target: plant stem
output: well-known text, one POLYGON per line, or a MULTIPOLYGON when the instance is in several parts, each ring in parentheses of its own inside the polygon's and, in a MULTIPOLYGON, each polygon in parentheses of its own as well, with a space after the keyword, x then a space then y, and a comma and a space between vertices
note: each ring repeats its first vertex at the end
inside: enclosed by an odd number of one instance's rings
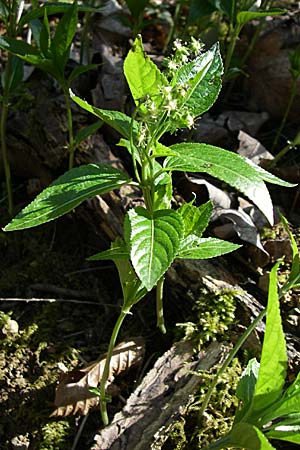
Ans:
POLYGON ((10 85, 11 72, 11 68, 12 54, 8 53, 5 75, 3 95, 2 108, 0 129, 1 135, 1 147, 3 164, 5 176, 6 188, 8 200, 8 212, 11 219, 13 216, 13 212, 14 208, 12 188, 11 181, 11 172, 8 157, 7 145, 6 138, 6 128, 8 112, 9 105, 10 85))
POLYGON ((163 295, 164 277, 163 277, 158 281, 156 289, 156 304, 157 322, 157 326, 163 334, 166 334, 166 329, 164 320, 163 305, 163 295))
POLYGON ((211 398, 213 392, 217 384, 219 379, 225 371, 241 347, 255 328, 260 321, 265 317, 267 310, 268 309, 264 308, 257 317, 250 325, 240 337, 234 347, 230 352, 228 356, 222 365, 219 369, 212 382, 207 392, 199 412, 198 418, 200 419, 205 411, 208 405, 211 398))
POLYGON ((69 91, 67 87, 63 87, 64 94, 65 98, 65 102, 67 111, 67 118, 68 128, 69 140, 68 144, 69 156, 69 169, 72 169, 74 164, 74 155, 75 149, 73 131, 73 125, 72 112, 70 102, 69 91))
POLYGON ((268 165, 268 169, 275 167, 279 160, 290 150, 294 148, 298 145, 300 144, 300 132, 299 130, 297 134, 291 143, 290 141, 285 147, 280 150, 273 160, 272 159, 268 165))
POLYGON ((107 410, 107 398, 105 388, 106 390, 106 385, 109 374, 110 368, 110 364, 114 348, 119 331, 123 322, 125 318, 129 312, 129 309, 122 309, 120 314, 115 324, 110 340, 105 362, 103 373, 101 380, 100 387, 100 409, 103 425, 106 426, 109 424, 109 420, 107 410))
POLYGON ((236 26, 231 34, 230 41, 227 51, 225 60, 224 75, 224 79, 226 79, 226 75, 227 76, 233 54, 236 44, 241 28, 240 26, 236 26))
POLYGON ((279 138, 281 134, 283 128, 285 124, 295 97, 297 92, 297 81, 298 77, 294 77, 293 80, 289 99, 288 104, 286 108, 285 113, 282 119, 281 123, 274 140, 271 149, 273 150, 276 146, 279 138))

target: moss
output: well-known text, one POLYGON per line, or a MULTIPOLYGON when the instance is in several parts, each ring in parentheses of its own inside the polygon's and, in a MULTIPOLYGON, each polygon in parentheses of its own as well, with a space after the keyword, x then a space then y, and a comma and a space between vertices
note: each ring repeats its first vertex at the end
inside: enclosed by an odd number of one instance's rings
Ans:
POLYGON ((41 432, 42 439, 39 445, 39 450, 56 450, 60 449, 63 450, 67 450, 71 448, 70 439, 73 433, 72 428, 70 422, 65 420, 61 420, 47 423, 46 425, 42 427, 41 432))
POLYGON ((193 307, 193 321, 185 322, 177 325, 184 330, 185 338, 190 339, 194 339, 199 345, 215 340, 219 337, 225 335, 229 328, 234 322, 235 317, 236 299, 236 291, 225 289, 215 293, 213 293, 202 290, 198 298, 193 307))
POLYGON ((198 450, 208 445, 227 433, 231 428, 238 402, 235 393, 238 381, 242 372, 242 369, 238 359, 234 359, 231 366, 228 368, 220 379, 217 387, 214 391, 210 401, 210 403, 203 416, 199 418, 199 411, 207 391, 214 376, 213 374, 201 374, 204 380, 200 389, 185 418, 181 418, 173 427, 165 444, 163 445, 162 450, 198 450))

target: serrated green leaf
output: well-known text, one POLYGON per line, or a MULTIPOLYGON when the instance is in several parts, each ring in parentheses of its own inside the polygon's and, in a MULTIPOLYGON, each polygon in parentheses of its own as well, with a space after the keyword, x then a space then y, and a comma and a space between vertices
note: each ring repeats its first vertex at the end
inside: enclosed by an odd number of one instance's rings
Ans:
POLYGON ((252 200, 268 219, 271 224, 273 223, 273 208, 269 193, 261 177, 260 171, 255 169, 255 165, 249 163, 246 159, 235 153, 206 144, 190 143, 173 144, 170 149, 177 155, 166 158, 164 165, 166 170, 173 170, 195 172, 203 172, 220 179, 242 192, 251 200, 252 200))
POLYGON ((202 234, 207 227, 213 210, 213 205, 211 201, 208 202, 196 208, 191 202, 183 205, 177 210, 182 216, 184 223, 184 238, 191 234, 193 234, 200 238, 202 234))
POLYGON ((135 138, 137 134, 138 130, 138 125, 136 121, 132 121, 130 117, 125 114, 118 111, 106 110, 100 109, 93 106, 88 103, 77 96, 70 90, 70 96, 72 100, 84 109, 98 117, 117 131, 124 137, 129 140, 130 136, 130 129, 132 124, 133 137, 135 138))
POLYGON ((259 429, 252 425, 247 423, 242 422, 233 426, 233 427, 229 434, 227 441, 227 447, 233 447, 242 448, 248 450, 276 450, 264 435, 259 429))
POLYGON ((61 72, 61 76, 64 76, 64 69, 68 59, 71 45, 77 29, 78 17, 77 0, 74 0, 72 5, 63 16, 60 20, 56 28, 54 37, 51 42, 50 49, 51 53, 56 64, 57 68, 61 72))
POLYGON ((242 246, 235 244, 215 238, 199 238, 195 235, 189 235, 181 241, 176 257, 184 259, 207 259, 223 255, 231 252, 236 250, 242 246))
POLYGON ((247 162, 254 167, 256 172, 259 173, 260 178, 267 182, 281 186, 288 187, 294 187, 298 185, 295 183, 290 183, 281 179, 269 172, 264 169, 260 166, 259 166, 254 163, 249 159, 247 159, 247 162))
POLYGON ((99 68, 99 64, 89 64, 85 65, 81 65, 74 68, 68 78, 68 82, 70 83, 75 79, 77 78, 82 74, 86 72, 97 68, 98 66, 99 68))
POLYGON ((237 23, 240 27, 242 27, 247 23, 252 20, 269 16, 283 15, 282 14, 286 13, 286 11, 281 9, 269 9, 271 10, 263 11, 240 11, 237 15, 236 19, 237 23))
POLYGON ((188 107, 188 111, 194 118, 199 116, 208 110, 216 100, 219 94, 222 84, 223 65, 219 48, 219 44, 215 44, 212 48, 199 56, 189 63, 186 64, 179 69, 174 79, 173 83, 185 85, 187 84, 188 88, 184 105, 188 107))
POLYGON ((159 142, 158 141, 155 145, 153 152, 153 156, 157 157, 161 157, 170 156, 174 155, 170 147, 168 147, 164 145, 159 142))
POLYGON ((86 127, 85 127, 78 132, 77 133, 74 138, 74 146, 76 147, 84 140, 88 137, 93 134, 102 126, 103 122, 104 121, 96 121, 96 122, 86 127))
POLYGON ((141 37, 137 37, 134 42, 132 49, 129 52, 124 62, 124 73, 134 100, 137 106, 142 102, 139 102, 149 96, 158 106, 162 100, 161 94, 162 87, 168 85, 168 81, 158 68, 145 53, 143 47, 141 37))
POLYGON ((126 174, 116 169, 109 166, 93 164, 90 164, 72 169, 67 172, 54 181, 51 185, 44 190, 5 227, 3 231, 8 231, 19 230, 36 226, 52 220, 70 211, 85 200, 94 196, 102 194, 118 188, 124 184, 128 183, 130 180, 126 174))
POLYGON ((136 273, 149 292, 158 282, 174 260, 183 234, 183 224, 181 216, 174 211, 170 210, 162 210, 154 212, 152 217, 145 208, 139 207, 129 211, 127 216, 125 228, 125 239, 130 251, 131 261, 136 273))
POLYGON ((283 387, 285 382, 287 365, 287 353, 285 339, 282 326, 280 311, 280 307, 277 289, 277 272, 278 264, 276 264, 271 271, 270 276, 267 312, 266 323, 266 327, 263 344, 259 372, 254 394, 252 406, 253 413, 257 414, 273 404, 281 395, 283 387))

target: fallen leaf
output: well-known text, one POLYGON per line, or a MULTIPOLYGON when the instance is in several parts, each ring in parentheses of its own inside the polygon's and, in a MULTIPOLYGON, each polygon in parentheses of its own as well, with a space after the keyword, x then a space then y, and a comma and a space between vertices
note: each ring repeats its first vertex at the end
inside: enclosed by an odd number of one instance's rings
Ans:
MULTIPOLYGON (((106 355, 102 355, 98 360, 90 364, 86 367, 61 374, 55 397, 55 404, 57 408, 51 415, 51 417, 58 417, 78 414, 82 415, 86 415, 90 409, 98 405, 100 398, 93 393, 88 389, 98 386, 103 373, 105 363, 106 355)), ((144 343, 142 338, 135 338, 130 341, 121 343, 114 348, 113 355, 111 361, 109 376, 106 387, 111 386, 116 376, 132 367, 141 363, 144 353, 144 343)), ((113 395, 112 391, 109 392, 113 395)))

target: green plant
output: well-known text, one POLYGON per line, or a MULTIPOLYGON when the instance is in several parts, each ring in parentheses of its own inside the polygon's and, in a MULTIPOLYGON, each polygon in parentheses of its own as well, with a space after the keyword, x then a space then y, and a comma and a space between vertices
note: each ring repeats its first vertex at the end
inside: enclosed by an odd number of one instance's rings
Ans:
MULTIPOLYGON (((228 45, 226 51, 224 74, 224 78, 228 79, 233 77, 242 70, 248 54, 243 58, 241 67, 232 67, 231 62, 238 38, 243 27, 249 22, 254 19, 257 19, 282 14, 286 11, 279 9, 269 9, 268 3, 264 2, 261 6, 257 6, 255 0, 209 0, 206 2, 199 0, 191 0, 190 5, 189 18, 190 22, 194 22, 205 16, 210 15, 216 12, 226 17, 229 22, 228 29, 228 45)), ((255 41, 249 45, 253 48, 255 41)))
MULTIPOLYGON (((273 150, 276 146, 279 138, 281 134, 289 114, 297 93, 297 82, 300 75, 300 47, 297 47, 293 52, 288 53, 290 65, 290 73, 292 78, 292 82, 290 90, 290 94, 284 115, 281 122, 276 134, 272 147, 273 150)), ((276 165, 277 163, 290 149, 299 144, 299 131, 291 144, 290 143, 281 150, 276 156, 272 162, 272 166, 276 165)))
POLYGON ((127 149, 132 158, 135 178, 135 182, 125 173, 110 166, 91 164, 72 169, 57 179, 5 227, 5 231, 18 230, 35 226, 54 219, 70 211, 86 199, 118 188, 124 184, 131 184, 139 187, 143 194, 145 206, 130 209, 124 219, 124 238, 117 238, 107 250, 88 259, 93 260, 113 259, 117 267, 123 293, 123 305, 111 336, 104 371, 99 389, 101 413, 104 424, 108 424, 106 385, 111 356, 121 325, 135 304, 145 297, 146 293, 156 287, 157 326, 165 333, 162 298, 163 294, 164 275, 175 258, 204 259, 214 257, 237 249, 239 245, 213 238, 203 238, 202 235, 208 224, 213 208, 210 201, 196 208, 192 203, 185 204, 176 210, 171 210, 172 188, 171 172, 176 171, 205 172, 222 180, 245 194, 258 206, 272 224, 273 218, 273 208, 264 180, 284 186, 292 186, 236 154, 210 145, 195 143, 180 143, 167 147, 160 143, 160 139, 165 132, 174 132, 178 129, 192 126, 195 119, 210 108, 219 94, 223 69, 218 44, 199 55, 199 44, 194 41, 191 50, 176 40, 174 46, 174 57, 168 60, 166 74, 162 73, 144 52, 141 37, 137 37, 125 60, 124 70, 135 104, 135 109, 131 117, 117 111, 103 110, 90 105, 72 93, 73 100, 122 134, 120 145, 127 149))
MULTIPOLYGON (((73 128, 72 112, 70 102, 69 91, 72 81, 83 73, 98 66, 93 64, 79 66, 73 69, 69 76, 66 78, 65 70, 69 57, 71 45, 76 32, 78 20, 78 11, 77 0, 74 0, 73 4, 65 4, 41 7, 30 12, 20 21, 20 25, 29 22, 36 45, 32 45, 15 38, 15 36, 6 36, 0 37, 0 47, 8 52, 9 58, 14 55, 30 64, 34 65, 54 77, 61 87, 64 94, 67 113, 68 133, 69 169, 73 167, 75 150, 81 141, 100 127, 102 123, 98 121, 80 132, 74 137, 73 128), (57 25, 54 36, 51 39, 51 32, 48 19, 48 15, 57 13, 58 12, 65 12, 57 25), (40 22, 39 17, 43 17, 43 23, 40 22)), ((89 12, 96 10, 92 7, 86 6, 79 9, 89 12)))
POLYGON ((267 439, 272 438, 300 444, 300 373, 296 378, 293 383, 284 390, 288 362, 285 339, 281 321, 279 298, 291 289, 299 287, 300 272, 299 259, 299 252, 294 238, 288 227, 286 219, 282 216, 282 221, 290 236, 293 253, 293 261, 289 277, 283 286, 278 291, 277 284, 277 271, 280 261, 274 266, 270 274, 268 305, 246 331, 232 351, 218 372, 208 391, 200 412, 202 416, 218 380, 258 322, 267 314, 265 333, 260 364, 255 358, 250 360, 237 386, 236 394, 240 402, 240 407, 236 413, 234 423, 230 432, 224 437, 207 447, 207 450, 214 450, 232 447, 245 448, 251 450, 268 450, 274 448, 267 439))
MULTIPOLYGON (((1 100, 2 106, 0 127, 1 139, 1 149, 6 185, 6 189, 8 201, 8 212, 10 217, 13 217, 14 207, 11 179, 11 172, 8 155, 6 137, 6 128, 9 105, 11 94, 18 86, 22 80, 23 76, 23 67, 21 61, 10 53, 8 53, 5 70, 2 72, 1 81, 3 91, 1 100)), ((24 4, 19 0, 15 0, 13 1, 0 1, 0 18, 4 23, 8 37, 13 38, 18 34, 18 22, 23 10, 24 4)))

